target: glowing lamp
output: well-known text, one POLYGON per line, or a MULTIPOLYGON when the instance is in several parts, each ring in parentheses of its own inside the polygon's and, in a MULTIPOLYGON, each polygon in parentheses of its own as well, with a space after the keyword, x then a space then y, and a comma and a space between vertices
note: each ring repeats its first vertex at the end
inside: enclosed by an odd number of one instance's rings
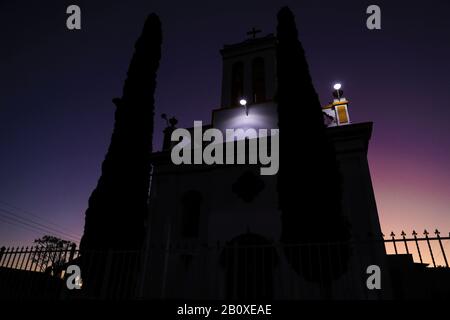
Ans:
POLYGON ((335 83, 337 84, 334 84, 333 88, 336 90, 340 90, 341 88, 341 84, 339 83, 335 83))
POLYGON ((248 115, 247 100, 242 98, 239 102, 242 106, 244 106, 247 117, 248 115))

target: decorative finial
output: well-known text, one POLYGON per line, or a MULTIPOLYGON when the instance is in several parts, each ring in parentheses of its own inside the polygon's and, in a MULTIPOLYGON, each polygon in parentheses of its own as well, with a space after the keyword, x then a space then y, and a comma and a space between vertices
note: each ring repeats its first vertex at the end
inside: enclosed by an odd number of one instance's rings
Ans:
POLYGON ((256 38, 256 34, 259 33, 263 32, 262 31, 257 29, 254 27, 253 26, 251 30, 247 32, 247 35, 251 35, 254 40, 256 38))
POLYGON ((171 137, 172 132, 175 130, 175 127, 178 122, 178 120, 174 117, 173 117, 169 119, 165 113, 161 113, 161 118, 165 120, 167 125, 166 127, 163 131, 164 135, 163 140, 163 150, 167 150, 171 149, 172 144, 171 137))
POLYGON ((178 121, 175 117, 171 117, 169 120, 169 123, 171 127, 175 127, 178 122, 178 121))
POLYGON ((161 116, 161 118, 165 120, 167 125, 168 127, 169 125, 169 124, 167 116, 165 113, 162 113, 161 116))
POLYGON ((167 127, 171 127, 174 128, 178 122, 178 120, 174 117, 173 117, 169 119, 165 113, 162 113, 161 116, 161 118, 165 120, 166 122, 167 127))

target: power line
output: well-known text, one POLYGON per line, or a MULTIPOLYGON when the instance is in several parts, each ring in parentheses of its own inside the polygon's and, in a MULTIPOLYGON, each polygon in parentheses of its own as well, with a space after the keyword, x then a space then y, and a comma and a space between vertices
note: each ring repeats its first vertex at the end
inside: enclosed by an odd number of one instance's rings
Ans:
POLYGON ((51 230, 46 229, 42 227, 36 226, 26 222, 10 217, 7 216, 0 213, 0 218, 2 218, 2 221, 9 222, 9 224, 14 224, 18 226, 25 227, 29 230, 36 232, 37 231, 46 234, 54 235, 63 238, 73 241, 79 241, 79 239, 60 234, 51 230))
POLYGON ((5 213, 15 218, 18 218, 27 222, 38 225, 39 226, 58 233, 75 238, 78 238, 78 235, 72 234, 43 224, 35 221, 31 219, 21 216, 21 215, 6 209, 0 208, 0 211, 5 213))
POLYGON ((75 232, 74 232, 68 228, 55 223, 49 220, 44 218, 37 214, 31 212, 22 208, 16 206, 4 201, 0 200, 0 204, 2 204, 10 208, 10 210, 18 211, 22 213, 26 214, 44 222, 47 224, 50 224, 57 228, 65 230, 65 232, 73 234, 75 234, 75 232))
POLYGON ((43 233, 45 234, 57 236, 61 238, 76 242, 80 241, 79 240, 60 235, 42 228, 31 225, 24 222, 18 221, 13 219, 9 217, 3 216, 0 215, 0 221, 4 222, 17 227, 20 227, 29 231, 31 231, 34 233, 38 233, 42 234, 43 233))
POLYGON ((6 205, 7 206, 11 209, 13 209, 16 211, 18 211, 38 219, 44 222, 52 225, 58 228, 63 229, 67 232, 70 233, 74 233, 73 231, 66 227, 55 223, 49 220, 44 218, 37 214, 33 213, 29 211, 6 202, 0 200, 0 204, 6 205))
POLYGON ((57 230, 39 223, 19 216, 15 216, 14 213, 9 212, 0 208, 0 216, 7 219, 14 221, 21 224, 26 225, 35 229, 48 233, 53 233, 58 235, 64 237, 77 241, 79 241, 79 237, 57 230))
POLYGON ((27 227, 27 226, 15 223, 9 221, 4 219, 5 218, 0 217, 0 221, 1 221, 8 224, 14 226, 12 227, 17 227, 33 232, 33 233, 38 234, 42 232, 42 231, 36 229, 36 230, 32 228, 27 227))
MULTIPOLYGON (((0 221, 7 223, 16 227, 19 227, 35 233, 55 234, 53 232, 49 232, 49 231, 23 222, 17 221, 11 218, 4 216, 0 216, 0 221)), ((70 239, 69 240, 77 242, 79 240, 74 239, 70 239)), ((66 237, 62 237, 67 239, 69 238, 66 237)))

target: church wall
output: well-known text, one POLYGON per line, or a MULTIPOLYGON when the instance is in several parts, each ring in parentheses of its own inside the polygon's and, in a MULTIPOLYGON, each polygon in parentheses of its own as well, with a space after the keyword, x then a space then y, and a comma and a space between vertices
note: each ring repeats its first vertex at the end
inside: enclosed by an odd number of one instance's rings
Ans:
POLYGON ((351 264, 354 271, 356 287, 362 297, 370 299, 389 298, 391 294, 389 286, 390 280, 381 230, 367 157, 368 143, 371 135, 372 123, 362 123, 354 125, 329 129, 333 137, 343 184, 343 212, 348 216, 352 232, 352 240, 361 245, 354 246, 351 264), (371 265, 378 265, 381 270, 385 286, 382 290, 367 290, 365 283, 367 277, 366 268, 371 265), (382 292, 383 296, 379 296, 382 292))
POLYGON ((218 129, 225 133, 225 129, 235 129, 240 128, 245 130, 249 128, 252 128, 256 130, 261 129, 268 129, 270 134, 270 129, 278 129, 277 117, 278 118, 276 105, 272 102, 262 104, 256 104, 248 106, 248 115, 246 115, 244 107, 231 108, 215 110, 213 113, 213 127, 218 129))
MULTIPOLYGON (((229 244, 240 237, 252 234, 270 243, 280 244, 281 224, 276 187, 277 175, 261 176, 259 166, 227 165, 216 166, 196 165, 175 166, 171 162, 169 155, 165 154, 154 164, 150 197, 150 211, 143 269, 141 293, 143 297, 165 298, 222 299, 226 297, 226 273, 222 263, 225 244, 229 244), (198 235, 193 231, 185 232, 184 214, 198 208, 198 235), (186 205, 183 201, 187 192, 193 190, 200 194, 200 204, 193 203, 186 205), (240 188, 232 187, 243 183, 240 188), (250 201, 244 200, 251 194, 250 201)), ((275 248, 278 261, 272 268, 273 299, 314 299, 338 297, 344 299, 375 299, 389 297, 389 276, 385 259, 385 252, 367 158, 368 145, 372 128, 371 122, 328 128, 327 132, 335 146, 343 185, 343 211, 347 216, 351 225, 352 239, 357 245, 353 245, 348 272, 334 282, 327 293, 316 284, 307 282, 295 273, 285 258, 285 253, 280 246, 275 248), (383 279, 383 297, 379 296, 379 290, 369 291, 366 286, 367 267, 374 264, 380 266, 383 279)), ((223 71, 221 107, 213 112, 211 126, 224 132, 228 129, 278 129, 277 105, 272 101, 252 105, 252 60, 258 57, 264 58, 265 64, 266 97, 271 101, 276 91, 275 39, 271 37, 248 40, 240 44, 225 47, 221 52, 223 57, 223 71), (248 99, 248 116, 243 106, 232 107, 231 97, 232 93, 231 83, 233 64, 240 61, 244 64, 243 98, 248 99)))
MULTIPOLYGON (((277 208, 276 194, 276 176, 259 176, 259 168, 255 166, 252 170, 264 183, 264 189, 248 204, 232 191, 232 185, 249 168, 242 166, 226 166, 214 167, 194 165, 181 167, 168 164, 155 166, 150 200, 151 204, 151 217, 148 242, 156 244, 159 249, 154 250, 147 269, 146 296, 154 297, 220 299, 225 298, 225 269, 219 265, 223 245, 238 236, 250 232, 258 234, 273 242, 278 242, 281 230, 280 214, 277 208), (181 235, 181 199, 184 193, 190 190, 199 191, 203 196, 204 201, 201 206, 199 238, 186 238, 181 235), (180 247, 167 256, 164 252, 168 246, 180 247)), ((367 140, 362 136, 346 135, 352 139, 335 139, 341 171, 343 176, 344 198, 343 207, 352 225, 353 241, 369 240, 368 233, 380 234, 375 201, 369 175, 366 154, 367 140)), ((349 271, 333 284, 333 296, 345 299, 376 299, 380 297, 368 291, 365 286, 367 265, 378 264, 384 271, 384 246, 359 245, 352 248, 353 253, 349 263, 349 271)), ((279 262, 273 272, 274 298, 285 299, 293 298, 306 299, 321 299, 321 293, 318 285, 305 281, 295 273, 285 259, 284 252, 277 248, 279 262)), ((390 275, 383 274, 384 279, 390 275)))
POLYGON ((180 254, 167 258, 162 252, 168 243, 174 246, 188 246, 187 253, 193 248, 195 252, 204 244, 215 246, 219 242, 221 247, 237 236, 250 232, 261 235, 271 241, 275 241, 280 238, 281 226, 277 204, 273 197, 276 193, 276 176, 260 176, 258 167, 251 168, 255 175, 264 182, 264 189, 256 196, 252 202, 247 203, 232 191, 232 185, 249 168, 242 166, 223 166, 219 167, 191 166, 179 167, 169 164, 155 167, 150 198, 151 206, 151 217, 149 223, 147 246, 154 243, 159 248, 152 258, 153 263, 147 269, 147 275, 152 274, 152 279, 147 276, 146 295, 157 297, 161 295, 163 291, 171 297, 182 294, 184 289, 180 290, 180 286, 195 287, 186 297, 194 297, 197 289, 199 295, 209 292, 220 295, 218 288, 223 285, 224 271, 219 265, 218 261, 220 252, 210 251, 205 252, 204 258, 192 259, 189 268, 185 266, 180 254), (199 191, 203 196, 204 201, 201 206, 200 225, 198 238, 186 238, 181 235, 181 208, 180 201, 184 193, 190 190, 199 191), (198 274, 201 270, 209 270, 202 275, 198 274), (197 264, 201 264, 201 268, 195 268, 197 264), (164 284, 163 279, 169 279, 164 284))
MULTIPOLYGON (((255 166, 251 169, 255 176, 262 180, 265 188, 248 204, 232 191, 232 186, 244 171, 249 171, 248 167, 236 165, 224 165, 220 167, 210 167, 198 165, 194 165, 183 168, 170 165, 156 169, 153 179, 151 199, 154 224, 160 224, 164 221, 172 224, 173 238, 179 240, 185 240, 180 237, 180 200, 184 192, 191 190, 197 190, 204 196, 200 221, 200 241, 208 242, 223 241, 228 241, 232 235, 237 235, 247 230, 247 226, 253 231, 257 231, 275 239, 279 238, 279 231, 274 232, 274 223, 279 224, 279 214, 277 208, 277 202, 272 200, 276 192, 276 176, 260 176, 259 167, 255 166)), ((153 232, 153 239, 164 239, 159 229, 153 232)))

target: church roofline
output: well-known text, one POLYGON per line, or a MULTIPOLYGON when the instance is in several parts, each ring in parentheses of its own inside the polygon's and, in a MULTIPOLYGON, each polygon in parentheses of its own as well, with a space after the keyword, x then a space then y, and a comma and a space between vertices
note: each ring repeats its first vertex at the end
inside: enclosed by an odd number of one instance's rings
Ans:
POLYGON ((273 34, 269 34, 263 37, 252 39, 247 39, 241 42, 233 44, 226 45, 219 51, 224 58, 228 58, 232 56, 247 54, 254 51, 259 51, 262 49, 266 49, 273 48, 276 43, 276 38, 273 34))

